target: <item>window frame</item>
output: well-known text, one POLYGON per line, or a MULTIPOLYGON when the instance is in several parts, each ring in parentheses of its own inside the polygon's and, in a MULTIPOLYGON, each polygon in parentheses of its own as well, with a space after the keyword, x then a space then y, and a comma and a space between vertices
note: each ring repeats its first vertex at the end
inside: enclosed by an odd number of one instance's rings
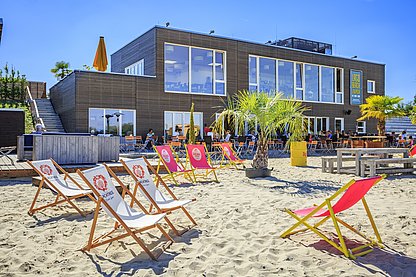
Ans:
MULTIPOLYGON (((97 107, 91 108, 92 107, 88 108, 88 127, 89 133, 91 132, 90 129, 90 122, 91 124, 90 117, 90 111, 93 110, 99 110, 103 111, 103 125, 104 135, 108 133, 107 132, 106 128, 107 128, 106 124, 105 111, 108 110, 116 110, 121 113, 123 112, 121 111, 126 111, 133 112, 133 135, 136 136, 136 110, 132 109, 127 109, 107 108, 95 108, 97 107)), ((123 115, 121 115, 121 116, 118 123, 118 132, 117 136, 123 137, 122 136, 122 129, 123 115)))
POLYGON ((376 94, 376 88, 375 90, 376 82, 373 80, 367 80, 367 93, 372 94, 376 94), (372 83, 373 89, 373 91, 369 91, 369 87, 368 84, 371 83, 372 83))
POLYGON ((164 76, 163 79, 164 92, 167 93, 190 94, 195 95, 213 96, 222 97, 226 97, 227 95, 227 53, 225 50, 209 48, 181 44, 168 42, 164 42, 164 52, 166 45, 180 46, 188 48, 188 76, 189 80, 188 81, 188 91, 173 91, 165 89, 165 77, 166 73, 165 62, 165 57, 163 57, 163 68, 164 68, 163 72, 164 76), (212 70, 213 76, 212 80, 213 92, 212 94, 206 93, 196 92, 192 92, 192 69, 191 65, 192 61, 192 48, 207 50, 212 51, 213 55, 212 70), (216 80, 216 72, 215 68, 216 60, 215 54, 218 52, 223 54, 223 66, 224 80, 216 80), (216 83, 218 82, 224 84, 224 94, 216 94, 216 83))
POLYGON ((309 134, 318 135, 320 130, 317 130, 317 122, 319 118, 321 121, 321 128, 324 119, 326 121, 326 125, 327 129, 322 131, 326 131, 330 130, 330 122, 329 117, 315 116, 307 116, 305 117, 307 120, 307 131, 309 134), (310 122, 311 118, 313 120, 314 130, 310 130, 310 122))
POLYGON ((345 130, 345 119, 343 118, 335 117, 334 120, 334 126, 333 130, 335 133, 336 129, 336 124, 337 120, 341 121, 341 130, 339 130, 340 132, 344 130, 345 130))
POLYGON ((366 121, 357 121, 356 128, 356 132, 359 134, 365 134, 367 133, 366 126, 366 121), (363 123, 363 126, 361 127, 359 127, 359 123, 363 123), (359 130, 359 128, 362 128, 363 130, 361 133, 359 130))

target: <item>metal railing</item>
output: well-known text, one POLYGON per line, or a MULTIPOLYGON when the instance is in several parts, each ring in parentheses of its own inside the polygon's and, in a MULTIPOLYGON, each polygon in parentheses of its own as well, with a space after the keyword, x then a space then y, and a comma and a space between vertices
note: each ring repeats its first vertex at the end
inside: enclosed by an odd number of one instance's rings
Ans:
POLYGON ((33 98, 29 88, 30 87, 26 86, 26 91, 28 102, 30 106, 30 109, 32 116, 33 121, 35 122, 39 121, 42 126, 42 128, 46 128, 45 127, 43 120, 39 115, 38 108, 36 102, 33 98))

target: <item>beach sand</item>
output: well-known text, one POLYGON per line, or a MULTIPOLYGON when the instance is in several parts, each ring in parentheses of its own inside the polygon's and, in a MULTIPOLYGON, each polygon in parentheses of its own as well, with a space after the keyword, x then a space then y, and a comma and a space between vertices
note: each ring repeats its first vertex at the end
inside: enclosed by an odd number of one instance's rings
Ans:
MULTIPOLYGON (((152 261, 131 238, 96 248, 87 253, 78 250, 85 245, 88 238, 93 215, 84 218, 66 205, 44 210, 31 217, 26 213, 36 191, 29 180, 0 180, 0 276, 38 275, 63 276, 117 276, 121 275, 148 276, 160 275, 169 276, 367 276, 416 276, 416 175, 391 176, 372 189, 366 198, 386 247, 382 249, 376 249, 371 253, 354 261, 346 258, 311 232, 293 236, 289 239, 282 239, 279 235, 295 221, 282 210, 286 207, 296 209, 320 203, 354 176, 321 173, 319 157, 308 158, 309 167, 290 167, 288 158, 270 159, 270 167, 274 167, 271 178, 249 180, 242 171, 223 169, 218 171, 219 183, 189 184, 171 188, 178 197, 184 199, 198 198, 196 202, 190 204, 186 207, 199 224, 179 238, 169 231, 176 242, 160 256, 159 261, 152 261)), ((370 234, 372 230, 362 205, 358 205, 339 216, 365 233, 370 234)), ((140 235, 151 248, 164 241, 158 231, 140 235)), ((179 229, 191 224, 181 212, 175 212, 168 216, 179 229)), ((97 230, 97 234, 110 229, 114 223, 101 211, 97 230)), ((76 201, 83 210, 92 211, 95 205, 89 200, 76 201)), ((41 192, 40 203, 55 199, 47 189, 41 192)), ((358 238, 347 231, 343 231, 350 244, 358 238)), ((323 229, 336 232, 328 222, 323 229)), ((127 177, 121 178, 126 181, 131 180, 127 177)))

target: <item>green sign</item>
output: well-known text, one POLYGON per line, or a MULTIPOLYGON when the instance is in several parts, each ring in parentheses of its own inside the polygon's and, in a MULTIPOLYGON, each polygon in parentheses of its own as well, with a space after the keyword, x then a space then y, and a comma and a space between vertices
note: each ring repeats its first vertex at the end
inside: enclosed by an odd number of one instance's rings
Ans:
POLYGON ((362 103, 362 71, 358 70, 350 70, 350 104, 353 105, 361 105, 362 103))

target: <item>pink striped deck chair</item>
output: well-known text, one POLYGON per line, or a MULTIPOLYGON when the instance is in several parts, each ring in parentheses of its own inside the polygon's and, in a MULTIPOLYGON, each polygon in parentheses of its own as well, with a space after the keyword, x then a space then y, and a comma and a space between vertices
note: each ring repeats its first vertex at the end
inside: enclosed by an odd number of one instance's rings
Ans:
POLYGON ((409 151, 409 156, 412 157, 416 157, 416 144, 412 146, 409 151))
POLYGON ((238 165, 242 165, 244 169, 245 168, 244 163, 245 160, 240 159, 235 151, 233 150, 232 145, 231 143, 220 143, 219 146, 221 147, 222 151, 222 158, 220 164, 222 164, 227 160, 229 161, 229 165, 234 167, 237 169, 238 169, 238 165))
POLYGON ((298 221, 281 235, 282 239, 291 235, 309 230, 315 233, 332 246, 344 254, 348 258, 354 259, 358 256, 362 256, 372 251, 374 246, 383 247, 381 239, 373 218, 364 196, 372 187, 385 178, 385 175, 364 179, 351 181, 342 187, 330 197, 325 200, 321 205, 299 210, 293 210, 285 209, 286 212, 298 221), (336 216, 336 215, 349 209, 361 200, 368 218, 371 224, 377 240, 372 239, 366 236, 336 216), (347 247, 339 225, 342 225, 367 241, 367 243, 351 249, 347 247), (336 231, 339 243, 327 237, 318 227, 328 220, 331 219, 336 231), (317 222, 311 224, 306 221, 312 218, 322 218, 317 222), (297 230, 302 224, 307 228, 297 230), (333 206, 331 202, 333 200, 339 199, 333 206))
POLYGON ((161 165, 163 164, 165 168, 168 173, 169 174, 163 177, 164 180, 169 180, 173 181, 176 185, 180 185, 179 184, 176 178, 182 175, 186 179, 192 183, 195 182, 191 175, 194 170, 187 170, 180 161, 178 156, 173 150, 170 145, 162 145, 160 146, 154 146, 154 148, 157 153, 159 157, 158 165, 157 166, 156 173, 160 174, 159 173, 161 169, 161 165))
POLYGON ((187 163, 189 162, 190 166, 193 170, 192 172, 196 182, 197 178, 195 177, 201 177, 207 180, 209 174, 213 174, 216 182, 219 182, 215 171, 217 168, 211 166, 210 157, 205 144, 193 145, 195 144, 187 144, 186 147, 187 159, 187 163), (195 174, 195 170, 204 170, 206 173, 195 174))

